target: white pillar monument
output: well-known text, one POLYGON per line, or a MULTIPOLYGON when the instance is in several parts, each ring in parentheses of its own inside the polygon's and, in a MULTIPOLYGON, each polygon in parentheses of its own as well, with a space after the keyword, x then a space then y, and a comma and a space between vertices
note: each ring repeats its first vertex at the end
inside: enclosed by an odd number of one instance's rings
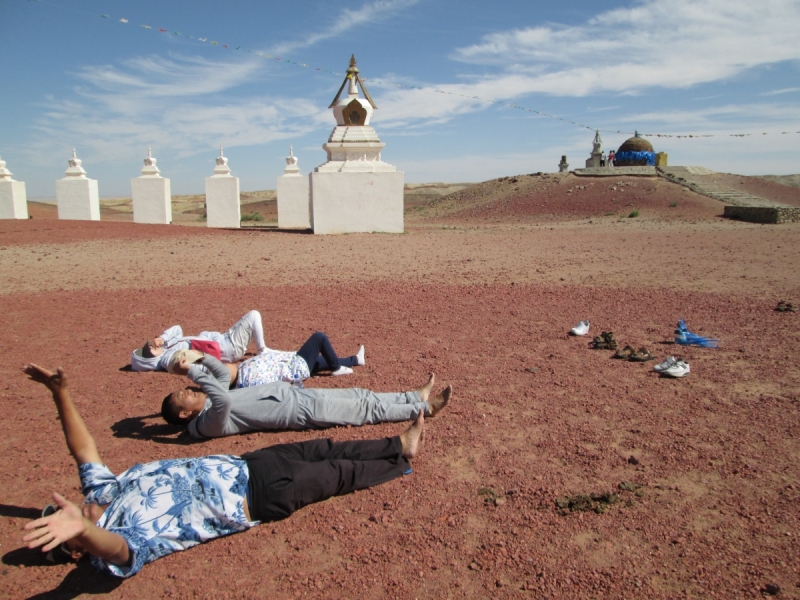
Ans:
POLYGON ((98 186, 98 181, 86 178, 86 172, 81 166, 82 160, 77 158, 75 149, 73 147, 72 158, 68 160, 69 166, 65 173, 66 177, 56 181, 56 194, 59 219, 68 220, 100 220, 100 212, 98 186))
POLYGON ((285 159, 287 164, 283 175, 277 178, 277 197, 278 225, 280 229, 307 229, 311 226, 310 215, 309 180, 300 174, 300 169, 297 165, 298 160, 293 154, 292 146, 290 146, 290 155, 285 159))
POLYGON ((230 169, 227 164, 228 160, 223 154, 223 148, 220 146, 220 155, 216 159, 216 166, 214 170, 214 175, 205 179, 206 201, 207 227, 228 228, 241 228, 240 196, 239 178, 230 175, 230 169))
POLYGON ((157 159, 153 157, 149 146, 147 156, 144 160, 144 166, 141 171, 141 177, 131 179, 133 212, 134 223, 165 224, 172 224, 171 188, 169 179, 161 177, 160 171, 156 165, 157 159))
POLYGON ((25 183, 11 179, 12 173, 6 167, 6 162, 0 158, 0 219, 28 219, 28 214, 25 183))
POLYGON ((376 106, 359 76, 355 57, 351 56, 347 75, 330 107, 337 123, 324 147, 329 161, 316 168, 310 176, 312 226, 315 234, 331 234, 357 232, 381 232, 400 233, 404 232, 403 209, 403 193, 404 173, 396 171, 396 167, 381 160, 381 152, 385 146, 369 122, 376 106), (366 99, 358 98, 359 84, 366 99), (341 99, 344 86, 348 85, 347 96, 341 99))

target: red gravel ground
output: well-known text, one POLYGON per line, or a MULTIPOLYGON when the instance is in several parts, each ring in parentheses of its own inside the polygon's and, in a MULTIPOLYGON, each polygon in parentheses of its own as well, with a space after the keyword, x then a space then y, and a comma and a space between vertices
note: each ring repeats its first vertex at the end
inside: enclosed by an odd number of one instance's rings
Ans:
POLYGON ((28 222, 0 221, 0 334, 3 419, 0 423, 0 597, 59 598, 103 593, 122 598, 385 598, 486 598, 761 597, 769 587, 783 598, 800 598, 800 314, 772 311, 781 298, 800 304, 799 224, 768 226, 722 220, 722 204, 660 180, 521 176, 467 188, 459 196, 408 209, 406 235, 355 235, 323 237, 276 231, 211 231, 197 227, 61 222, 39 212, 28 222), (381 391, 418 387, 432 370, 439 385, 454 385, 454 402, 427 425, 425 444, 411 476, 306 508, 282 522, 269 524, 156 561, 125 582, 94 574, 89 564, 50 566, 21 544, 21 527, 41 509, 54 489, 80 502, 78 483, 49 395, 18 371, 25 361, 66 368, 79 407, 109 467, 117 473, 137 462, 191 455, 242 452, 267 445, 327 436, 338 440, 395 435, 404 424, 305 432, 265 432, 192 444, 156 416, 162 396, 185 382, 164 373, 137 374, 125 370, 131 349, 175 322, 188 331, 224 329, 251 307, 262 311, 269 346, 293 350, 315 329, 326 331, 341 354, 366 344, 368 365, 343 378, 314 378, 310 387, 366 387, 381 391), (682 381, 659 378, 646 364, 610 360, 611 351, 588 350, 587 339, 567 337, 567 330, 585 317, 593 323, 590 336, 612 330, 621 343, 687 358, 693 373, 682 381), (620 498, 604 512, 568 512, 556 507, 560 497, 615 491, 620 498), (671 343, 673 327, 683 317, 693 332, 721 338, 721 349, 680 348, 671 343))

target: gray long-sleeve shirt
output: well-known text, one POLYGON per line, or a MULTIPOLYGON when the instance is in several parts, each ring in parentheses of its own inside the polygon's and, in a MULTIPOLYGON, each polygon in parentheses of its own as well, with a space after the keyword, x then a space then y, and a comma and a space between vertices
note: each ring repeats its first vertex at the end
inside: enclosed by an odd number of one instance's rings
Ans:
POLYGON ((302 389, 281 381, 258 386, 229 390, 230 374, 227 368, 215 358, 207 355, 202 362, 204 369, 199 365, 191 365, 188 376, 208 395, 205 407, 198 416, 189 423, 188 432, 195 438, 218 437, 268 429, 305 429, 345 425, 357 425, 410 420, 416 418, 420 410, 429 412, 428 402, 422 402, 418 392, 390 393, 376 393, 362 389, 302 389))

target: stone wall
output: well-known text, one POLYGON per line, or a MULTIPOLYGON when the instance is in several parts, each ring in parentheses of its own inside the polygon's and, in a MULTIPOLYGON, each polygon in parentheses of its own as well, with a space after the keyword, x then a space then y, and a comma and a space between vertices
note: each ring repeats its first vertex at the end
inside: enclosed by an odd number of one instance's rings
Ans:
POLYGON ((774 224, 792 222, 800 222, 800 207, 772 207, 750 206, 729 206, 724 207, 723 217, 748 222, 774 224))

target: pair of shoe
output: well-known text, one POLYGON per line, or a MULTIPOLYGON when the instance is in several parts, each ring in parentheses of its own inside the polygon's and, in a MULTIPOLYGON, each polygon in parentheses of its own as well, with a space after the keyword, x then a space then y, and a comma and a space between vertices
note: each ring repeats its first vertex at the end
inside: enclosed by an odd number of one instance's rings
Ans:
POLYGON ((780 312, 797 312, 799 309, 792 304, 788 302, 781 300, 778 304, 774 310, 780 312))
POLYGON ((629 345, 626 345, 622 350, 618 350, 611 358, 622 359, 634 362, 645 362, 656 359, 656 356, 652 355, 646 348, 642 347, 638 351, 629 345))
POLYGON ((654 366, 653 370, 665 376, 676 378, 684 377, 690 373, 690 365, 682 359, 669 356, 666 360, 659 364, 654 366))
MULTIPOLYGON (((340 366, 337 370, 331 372, 331 376, 339 376, 351 374, 353 373, 353 369, 349 367, 344 366, 340 366)), ((356 355, 357 363, 358 366, 365 366, 365 349, 364 345, 361 345, 356 355)))
POLYGON ((596 336, 590 344, 590 348, 595 349, 604 349, 617 350, 618 345, 614 337, 614 332, 602 332, 600 336, 596 336))
POLYGON ((584 336, 589 332, 590 324, 588 320, 585 320, 580 322, 574 327, 569 331, 569 335, 578 336, 584 336))

